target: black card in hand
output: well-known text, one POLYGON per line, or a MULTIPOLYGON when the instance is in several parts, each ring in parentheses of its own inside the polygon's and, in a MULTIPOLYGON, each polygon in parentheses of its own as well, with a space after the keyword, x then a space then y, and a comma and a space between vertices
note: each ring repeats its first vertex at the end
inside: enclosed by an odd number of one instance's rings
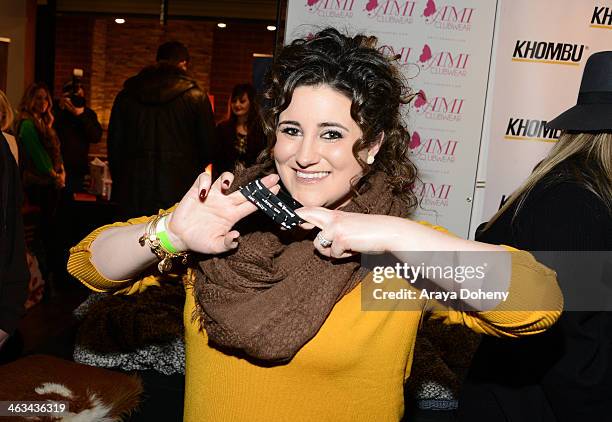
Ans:
POLYGON ((281 190, 277 196, 273 194, 260 180, 255 180, 244 186, 239 189, 243 195, 277 223, 287 229, 292 229, 305 222, 293 211, 303 205, 281 190))

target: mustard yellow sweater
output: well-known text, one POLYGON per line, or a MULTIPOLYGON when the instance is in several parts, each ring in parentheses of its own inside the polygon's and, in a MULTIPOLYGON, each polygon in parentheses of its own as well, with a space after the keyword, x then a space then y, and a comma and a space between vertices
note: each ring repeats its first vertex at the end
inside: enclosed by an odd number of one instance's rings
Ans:
MULTIPOLYGON (((409 375, 417 330, 422 316, 432 303, 423 301, 420 311, 361 311, 361 288, 372 280, 367 278, 338 302, 316 336, 304 346, 288 364, 274 367, 257 366, 246 361, 223 353, 209 346, 207 337, 191 319, 195 304, 193 296, 188 288, 184 310, 186 350, 186 388, 184 421, 201 422, 344 421, 399 421, 404 413, 403 384, 409 375)), ((451 324, 464 324, 479 333, 512 337, 540 333, 552 325, 558 317, 562 308, 562 298, 554 272, 539 264, 528 253, 512 250, 512 275, 509 298, 492 311, 473 313, 434 309, 433 316, 451 324), (550 311, 513 311, 513 309, 546 309, 550 311)), ((104 278, 91 263, 89 248, 94 239, 105 229, 115 226, 144 223, 148 217, 144 217, 99 228, 71 249, 68 271, 92 290, 122 294, 132 294, 157 281, 154 275, 137 280, 114 281, 104 278)))

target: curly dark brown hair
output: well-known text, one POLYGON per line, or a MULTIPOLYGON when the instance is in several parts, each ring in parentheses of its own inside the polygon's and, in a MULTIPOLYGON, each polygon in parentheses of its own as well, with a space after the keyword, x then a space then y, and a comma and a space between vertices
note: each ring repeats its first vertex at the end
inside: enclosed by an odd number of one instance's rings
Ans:
POLYGON ((410 136, 403 124, 400 106, 409 102, 413 95, 398 68, 393 62, 396 57, 386 57, 375 49, 377 37, 361 35, 350 37, 342 34, 334 28, 327 28, 307 38, 295 40, 280 51, 267 77, 267 86, 261 111, 264 129, 268 140, 268 148, 259 156, 259 162, 269 168, 273 168, 273 152, 279 116, 290 104, 294 90, 300 86, 328 85, 351 100, 351 116, 363 133, 363 137, 357 140, 353 148, 353 154, 363 170, 363 176, 352 184, 355 195, 369 188, 368 177, 374 172, 380 171, 386 174, 394 193, 404 201, 409 210, 419 203, 411 188, 417 176, 417 169, 410 160, 408 144, 410 136), (358 153, 373 146, 380 140, 382 135, 383 140, 375 162, 370 166, 360 158, 358 153))

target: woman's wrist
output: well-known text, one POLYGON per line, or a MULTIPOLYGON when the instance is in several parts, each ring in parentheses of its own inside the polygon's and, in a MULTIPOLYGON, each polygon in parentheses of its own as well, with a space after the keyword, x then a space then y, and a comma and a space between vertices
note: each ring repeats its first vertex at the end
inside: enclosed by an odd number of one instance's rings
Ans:
POLYGON ((388 238, 391 248, 387 251, 412 251, 416 252, 421 251, 469 251, 482 252, 505 251, 504 247, 469 240, 461 238, 444 231, 439 230, 421 223, 410 220, 396 217, 391 218, 397 218, 402 220, 399 226, 394 228, 394 234, 388 238))
POLYGON ((166 232, 169 240, 174 248, 179 252, 185 252, 189 250, 185 243, 177 233, 173 230, 173 226, 172 222, 173 212, 167 215, 164 219, 163 223, 165 224, 166 232))
POLYGON ((413 224, 419 224, 407 219, 399 217, 387 217, 394 220, 387 225, 388 231, 385 242, 385 250, 391 253, 395 251, 408 251, 414 249, 416 232, 415 234, 413 224))

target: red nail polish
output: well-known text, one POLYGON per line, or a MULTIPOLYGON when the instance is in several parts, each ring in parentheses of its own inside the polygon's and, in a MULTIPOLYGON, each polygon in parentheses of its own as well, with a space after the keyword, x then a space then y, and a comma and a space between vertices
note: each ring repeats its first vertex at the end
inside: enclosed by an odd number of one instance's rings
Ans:
POLYGON ((199 194, 199 198, 201 202, 205 202, 204 201, 206 197, 207 190, 206 189, 202 189, 199 194))

